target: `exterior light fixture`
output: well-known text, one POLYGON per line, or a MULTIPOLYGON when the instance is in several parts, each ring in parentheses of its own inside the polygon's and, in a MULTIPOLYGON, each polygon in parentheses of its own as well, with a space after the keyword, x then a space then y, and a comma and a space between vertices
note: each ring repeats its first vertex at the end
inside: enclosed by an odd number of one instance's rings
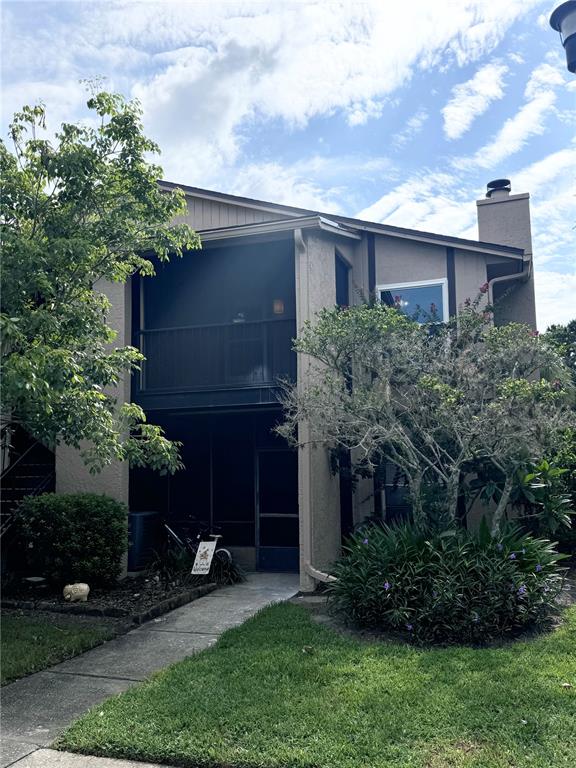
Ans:
POLYGON ((280 315, 284 314, 285 309, 284 306, 284 301, 281 299, 274 299, 273 304, 273 313, 276 315, 280 315))
POLYGON ((576 73, 576 0, 569 0, 563 3, 554 10, 550 18, 550 24, 552 28, 560 33, 561 40, 566 52, 567 63, 567 67, 570 72, 576 73))

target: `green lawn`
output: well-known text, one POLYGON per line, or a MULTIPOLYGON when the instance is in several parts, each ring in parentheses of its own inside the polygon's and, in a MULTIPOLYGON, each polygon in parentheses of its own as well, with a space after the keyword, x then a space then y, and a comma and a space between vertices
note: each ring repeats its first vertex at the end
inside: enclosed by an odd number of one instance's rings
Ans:
POLYGON ((370 644, 343 637, 311 621, 305 608, 289 604, 270 607, 244 625, 225 634, 213 648, 164 670, 147 682, 95 708, 69 729, 56 746, 78 752, 136 759, 197 768, 455 768, 558 768, 576 765, 576 608, 570 610, 566 625, 550 635, 491 649, 454 648, 425 650, 396 643, 370 644))
POLYGON ((109 622, 68 617, 44 615, 40 617, 32 617, 25 614, 11 612, 2 614, 1 623, 1 683, 3 684, 43 669, 80 653, 96 645, 113 636, 114 632, 109 622))

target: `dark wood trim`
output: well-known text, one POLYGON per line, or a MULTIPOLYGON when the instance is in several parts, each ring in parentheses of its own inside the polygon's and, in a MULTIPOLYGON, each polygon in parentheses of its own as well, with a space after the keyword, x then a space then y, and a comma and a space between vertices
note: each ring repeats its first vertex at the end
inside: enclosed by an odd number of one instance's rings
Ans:
POLYGON ((446 247, 446 270, 448 285, 448 304, 449 316, 453 317, 457 314, 456 291, 456 280, 455 257, 454 247, 446 247))
POLYGON ((368 232, 367 235, 368 269, 368 285, 369 295, 371 300, 375 299, 376 283, 376 271, 375 248, 375 236, 373 232, 368 232))

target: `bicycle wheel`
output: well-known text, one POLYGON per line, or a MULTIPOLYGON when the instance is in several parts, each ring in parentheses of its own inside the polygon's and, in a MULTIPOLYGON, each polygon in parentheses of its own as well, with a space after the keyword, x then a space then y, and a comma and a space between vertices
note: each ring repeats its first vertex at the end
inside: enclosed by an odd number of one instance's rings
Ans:
POLYGON ((232 562, 232 555, 229 550, 224 548, 220 548, 215 550, 214 555, 214 560, 219 560, 223 564, 228 564, 232 562))

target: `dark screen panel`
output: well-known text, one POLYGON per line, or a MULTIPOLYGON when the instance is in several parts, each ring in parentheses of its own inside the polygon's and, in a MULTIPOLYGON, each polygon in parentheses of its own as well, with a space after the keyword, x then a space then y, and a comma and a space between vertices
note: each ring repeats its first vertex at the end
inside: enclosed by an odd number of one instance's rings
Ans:
POLYGON ((181 259, 173 259, 165 264, 157 264, 155 277, 144 279, 144 302, 145 328, 149 329, 229 323, 242 318, 245 322, 278 319, 295 319, 295 282, 293 244, 287 240, 263 244, 228 247, 211 247, 189 253, 181 259))

